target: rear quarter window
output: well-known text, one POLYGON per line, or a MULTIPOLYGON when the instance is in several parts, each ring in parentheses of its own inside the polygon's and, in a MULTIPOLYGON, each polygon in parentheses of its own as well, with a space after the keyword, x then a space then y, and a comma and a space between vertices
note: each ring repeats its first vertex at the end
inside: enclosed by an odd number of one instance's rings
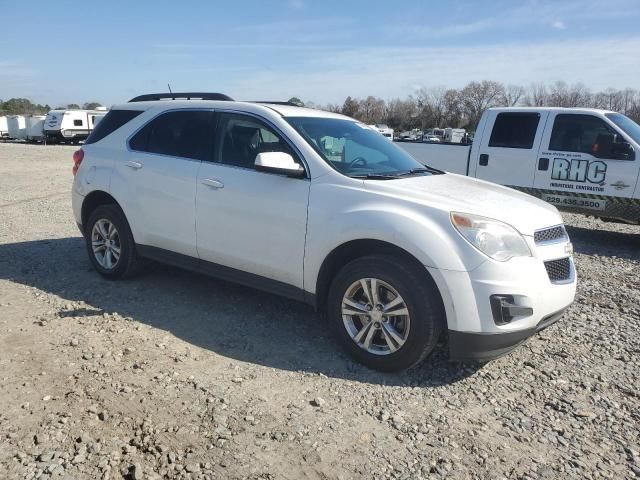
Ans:
POLYGON ((497 115, 491 135, 489 143, 489 147, 513 148, 522 149, 532 149, 540 118, 540 113, 512 112, 507 113, 501 113, 497 115))
POLYGON ((85 144, 90 144, 95 143, 109 135, 142 113, 142 111, 136 110, 110 110, 106 115, 96 126, 85 142, 85 144))

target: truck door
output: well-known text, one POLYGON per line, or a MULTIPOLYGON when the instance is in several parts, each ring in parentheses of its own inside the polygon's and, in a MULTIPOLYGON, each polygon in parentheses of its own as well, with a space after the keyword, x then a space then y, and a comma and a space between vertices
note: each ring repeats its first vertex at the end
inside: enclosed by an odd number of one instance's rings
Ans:
POLYGON ((634 148, 627 142, 627 138, 608 120, 595 114, 581 113, 551 113, 537 162, 534 187, 542 198, 559 207, 598 212, 611 212, 625 203, 615 199, 632 198, 639 172, 640 158, 636 158, 634 148))
POLYGON ((506 112, 488 110, 486 114, 488 118, 479 149, 470 167, 470 175, 481 179, 508 186, 532 188, 538 149, 543 135, 547 112, 523 111, 512 111, 506 112), (474 165, 476 169, 474 176, 473 171, 474 165))

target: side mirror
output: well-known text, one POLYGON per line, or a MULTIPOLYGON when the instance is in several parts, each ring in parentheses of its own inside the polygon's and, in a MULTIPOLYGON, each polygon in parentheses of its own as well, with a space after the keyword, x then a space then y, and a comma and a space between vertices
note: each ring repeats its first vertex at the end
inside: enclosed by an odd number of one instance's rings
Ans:
POLYGON ((632 146, 629 142, 623 140, 613 144, 613 158, 617 159, 626 160, 635 160, 635 152, 632 146))
POLYGON ((290 154, 283 152, 262 152, 257 155, 254 162, 256 170, 284 175, 292 177, 300 178, 305 176, 305 171, 303 167, 295 161, 290 154))

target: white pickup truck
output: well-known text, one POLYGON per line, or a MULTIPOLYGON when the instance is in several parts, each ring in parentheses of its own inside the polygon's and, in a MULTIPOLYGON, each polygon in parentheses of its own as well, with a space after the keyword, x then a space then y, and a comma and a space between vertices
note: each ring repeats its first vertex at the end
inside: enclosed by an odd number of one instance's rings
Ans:
POLYGON ((472 146, 459 145, 402 143, 398 144, 422 163, 445 171, 469 176, 508 186, 536 196, 560 208, 592 215, 607 219, 614 219, 634 223, 640 222, 640 126, 624 115, 610 111, 570 108, 494 108, 486 111, 479 123, 472 146))

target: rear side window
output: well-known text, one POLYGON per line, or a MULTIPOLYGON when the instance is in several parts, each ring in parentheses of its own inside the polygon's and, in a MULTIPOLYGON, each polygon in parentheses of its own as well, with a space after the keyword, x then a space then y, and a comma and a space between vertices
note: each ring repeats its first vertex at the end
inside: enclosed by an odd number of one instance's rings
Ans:
POLYGON ((207 160, 210 155, 212 142, 214 134, 213 129, 213 113, 208 111, 196 111, 186 110, 169 112, 160 115, 147 124, 130 140, 129 145, 132 150, 200 160, 207 160))
POLYGON ((591 154, 595 153, 594 147, 601 142, 601 137, 612 136, 617 133, 601 119, 591 115, 565 114, 558 114, 555 119, 551 136, 549 150, 561 151, 578 152, 591 154))
POLYGON ((489 147, 513 148, 522 149, 532 149, 540 118, 540 113, 508 112, 510 113, 498 113, 489 142, 489 147))
POLYGON ((85 142, 85 144, 90 144, 95 143, 102 139, 121 127, 128 122, 142 113, 142 111, 132 110, 110 110, 106 115, 96 126, 85 142))

